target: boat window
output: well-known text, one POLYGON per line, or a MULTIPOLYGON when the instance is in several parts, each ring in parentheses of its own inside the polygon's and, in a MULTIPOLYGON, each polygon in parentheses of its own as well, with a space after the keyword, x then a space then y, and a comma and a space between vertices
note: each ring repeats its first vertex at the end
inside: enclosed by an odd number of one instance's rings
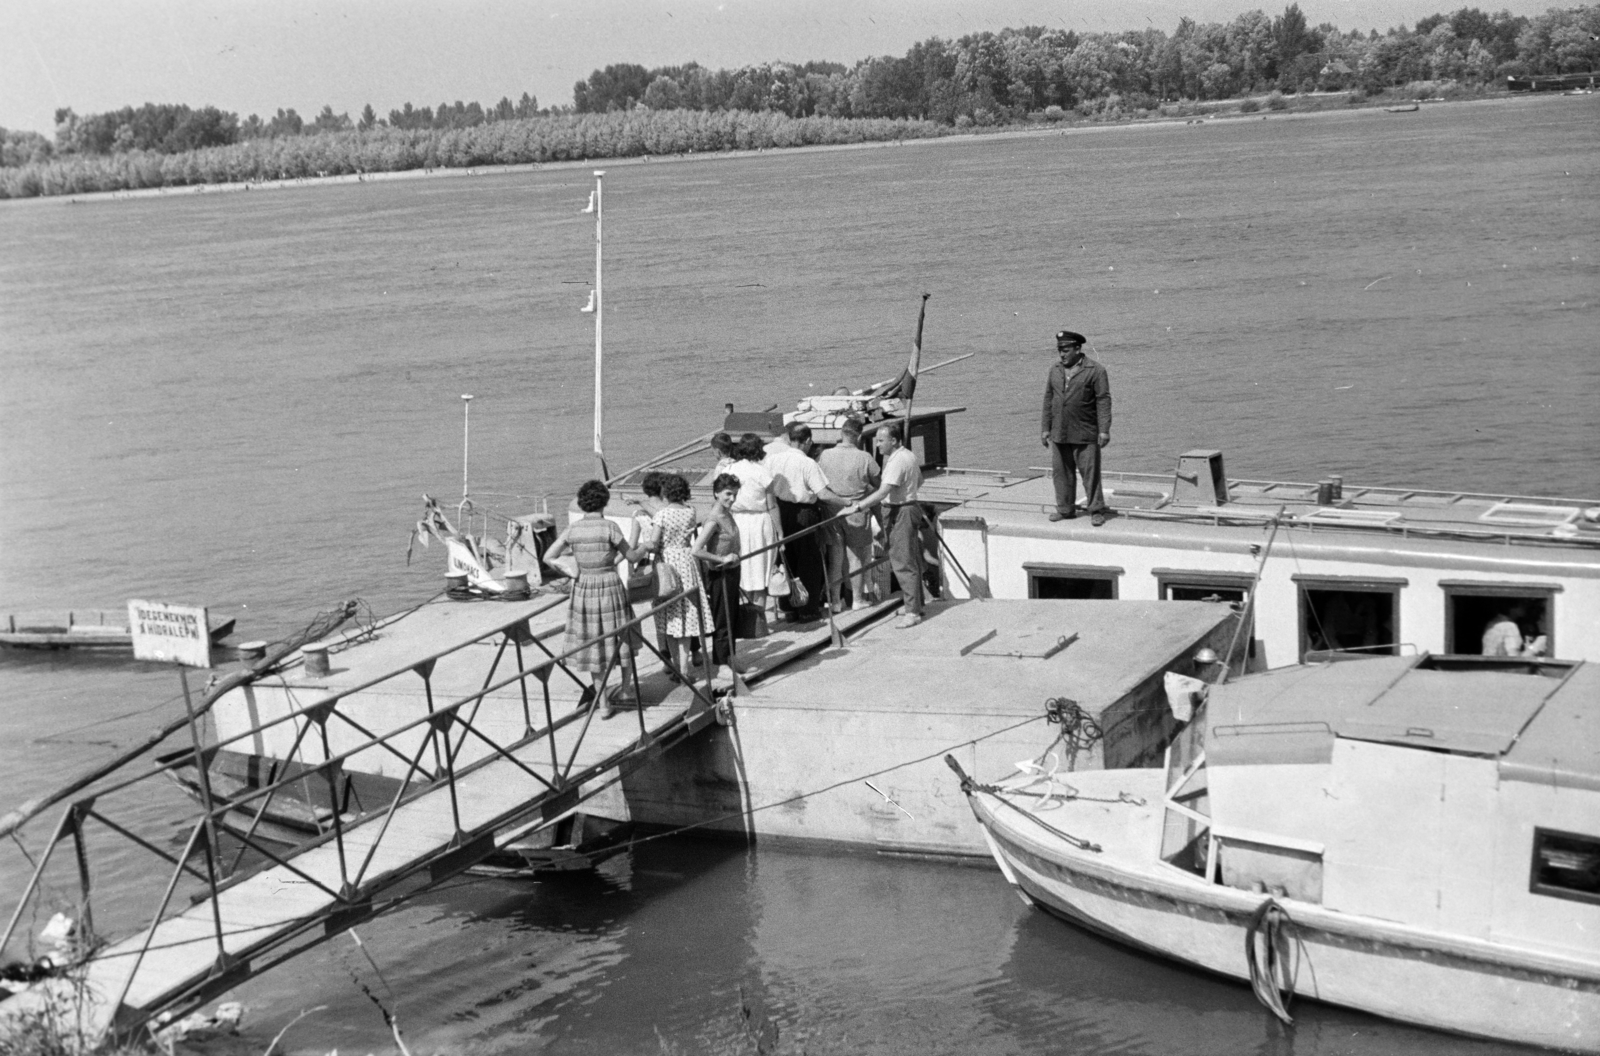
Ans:
POLYGON ((909 433, 910 446, 924 470, 944 468, 948 463, 946 436, 946 420, 943 414, 929 418, 913 421, 909 433))
POLYGON ((1124 570, 1120 568, 1110 567, 1065 565, 1028 562, 1023 566, 1029 577, 1029 597, 1036 599, 1110 600, 1118 598, 1118 581, 1124 570))
POLYGON ((1537 894, 1600 904, 1600 837, 1536 828, 1534 834, 1530 891, 1537 894))
POLYGON ((1445 645, 1447 653, 1463 655, 1480 655, 1485 651, 1485 633, 1505 616, 1516 622, 1524 640, 1543 638, 1538 655, 1554 656, 1553 627, 1554 589, 1523 584, 1442 583, 1445 603, 1445 645))
POLYGON ((1296 577, 1299 582, 1300 654, 1303 662, 1312 662, 1398 654, 1400 641, 1398 610, 1399 589, 1406 581, 1315 579, 1296 577))
MULTIPOLYGON (((1232 604, 1237 612, 1242 612, 1247 592, 1255 578, 1249 574, 1194 571, 1158 568, 1153 571, 1158 583, 1158 595, 1161 600, 1186 601, 1204 601, 1232 604)), ((1253 659, 1256 655, 1256 641, 1253 628, 1254 612, 1249 615, 1245 638, 1247 655, 1253 659)))

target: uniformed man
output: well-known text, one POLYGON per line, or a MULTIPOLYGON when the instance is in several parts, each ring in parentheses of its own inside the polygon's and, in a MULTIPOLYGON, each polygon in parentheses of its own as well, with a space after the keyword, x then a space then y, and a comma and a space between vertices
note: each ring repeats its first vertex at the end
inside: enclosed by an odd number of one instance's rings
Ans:
POLYGON ((1040 444, 1051 448, 1056 508, 1048 517, 1052 522, 1076 517, 1076 485, 1079 474, 1083 479, 1091 522, 1096 528, 1105 522, 1107 511, 1101 484, 1101 449, 1109 443, 1112 409, 1108 375, 1103 365, 1083 354, 1084 335, 1066 329, 1056 334, 1059 362, 1050 369, 1043 401, 1040 444))

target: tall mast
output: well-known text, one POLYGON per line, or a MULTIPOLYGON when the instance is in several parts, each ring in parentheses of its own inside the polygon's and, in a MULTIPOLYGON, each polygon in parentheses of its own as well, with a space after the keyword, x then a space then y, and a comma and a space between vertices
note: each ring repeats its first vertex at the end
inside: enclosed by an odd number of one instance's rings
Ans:
POLYGON ((593 450, 598 463, 600 479, 607 479, 609 475, 603 451, 603 182, 604 170, 594 170, 595 186, 588 211, 593 211, 595 218, 595 270, 594 289, 591 303, 595 326, 593 450))

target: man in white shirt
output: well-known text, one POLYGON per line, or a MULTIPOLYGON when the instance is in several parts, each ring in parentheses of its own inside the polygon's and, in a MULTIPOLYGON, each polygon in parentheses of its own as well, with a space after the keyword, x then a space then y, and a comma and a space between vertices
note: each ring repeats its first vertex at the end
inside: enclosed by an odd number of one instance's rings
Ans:
POLYGON ((1526 616, 1526 607, 1519 602, 1514 602, 1491 618, 1482 637, 1482 654, 1488 656, 1508 656, 1538 655, 1528 649, 1520 624, 1526 616))
MULTIPOLYGON (((822 470, 810 456, 811 432, 808 426, 794 421, 768 444, 764 465, 774 476, 773 493, 777 500, 783 535, 788 536, 819 523, 823 515, 818 500, 829 484, 822 470)), ((783 547, 785 564, 792 579, 799 579, 808 597, 803 605, 794 604, 794 595, 779 604, 788 611, 791 622, 804 622, 820 618, 826 601, 822 532, 814 532, 783 547)))
POLYGON ((876 490, 843 510, 848 514, 880 504, 884 505, 891 568, 904 595, 904 614, 895 626, 904 629, 921 623, 924 604, 923 589, 924 565, 921 532, 923 516, 917 497, 921 482, 920 468, 915 454, 904 445, 904 423, 897 421, 880 426, 876 435, 877 448, 883 457, 881 484, 876 490))

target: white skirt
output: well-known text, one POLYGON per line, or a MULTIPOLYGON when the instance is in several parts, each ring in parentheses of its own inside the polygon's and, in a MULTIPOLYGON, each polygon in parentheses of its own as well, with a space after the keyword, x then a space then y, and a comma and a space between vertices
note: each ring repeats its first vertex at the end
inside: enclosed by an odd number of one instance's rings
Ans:
MULTIPOLYGON (((740 550, 742 555, 751 555, 756 551, 772 545, 777 539, 770 515, 765 511, 751 512, 733 511, 733 516, 740 533, 740 550)), ((763 553, 743 557, 741 565, 740 586, 745 591, 765 591, 776 560, 776 550, 767 550, 763 553)))

